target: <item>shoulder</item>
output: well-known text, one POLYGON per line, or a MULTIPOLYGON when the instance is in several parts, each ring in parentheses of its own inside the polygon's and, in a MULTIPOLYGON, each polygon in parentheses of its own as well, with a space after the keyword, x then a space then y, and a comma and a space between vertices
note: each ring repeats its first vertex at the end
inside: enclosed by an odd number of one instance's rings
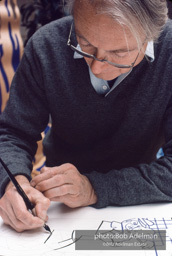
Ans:
POLYGON ((42 27, 37 31, 34 34, 30 39, 27 44, 25 48, 25 54, 30 57, 37 56, 34 58, 42 60, 40 59, 51 58, 56 58, 56 59, 61 57, 62 53, 67 52, 68 55, 69 48, 68 50, 67 47, 67 41, 70 29, 71 24, 73 19, 70 15, 66 17, 62 18, 52 22, 42 27))
POLYGON ((46 25, 40 28, 34 35, 34 36, 38 36, 43 35, 51 34, 52 37, 52 34, 56 34, 55 35, 59 32, 64 32, 69 29, 73 18, 71 17, 73 16, 66 16, 68 17, 64 17, 60 19, 53 21, 46 25))
POLYGON ((37 31, 34 34, 29 41, 33 41, 31 42, 36 45, 42 44, 40 45, 47 44, 54 44, 54 43, 58 44, 59 41, 63 41, 63 38, 65 41, 67 36, 68 36, 70 28, 72 21, 72 16, 68 16, 51 22, 49 24, 45 25, 42 27, 37 31))
POLYGON ((168 21, 166 23, 163 31, 162 34, 165 34, 170 33, 172 36, 172 20, 170 19, 168 19, 168 21))
POLYGON ((163 38, 166 43, 171 43, 172 39, 172 20, 170 19, 169 19, 166 24, 164 28, 164 29, 161 34, 161 38, 163 38))
POLYGON ((164 47, 169 47, 172 51, 172 43, 171 45, 172 39, 172 20, 169 19, 165 25, 163 31, 162 31, 158 40, 158 44, 159 43, 164 45, 164 47))
POLYGON ((168 20, 164 27, 164 28, 156 42, 154 42, 155 53, 155 57, 165 61, 167 62, 167 60, 171 59, 172 53, 172 20, 168 20))

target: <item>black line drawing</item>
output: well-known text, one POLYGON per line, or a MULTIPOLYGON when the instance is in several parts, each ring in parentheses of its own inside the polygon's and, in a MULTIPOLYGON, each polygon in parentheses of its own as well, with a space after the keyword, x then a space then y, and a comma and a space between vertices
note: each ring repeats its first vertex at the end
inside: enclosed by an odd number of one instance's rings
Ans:
POLYGON ((49 235, 47 238, 44 242, 44 244, 49 240, 52 235, 54 231, 53 229, 52 233, 51 231, 49 235))
MULTIPOLYGON (((19 252, 24 254, 19 254, 24 256, 26 251, 28 254, 31 247, 33 251, 39 251, 39 255, 48 255, 47 250, 50 254, 55 255, 55 253, 58 249, 59 255, 64 254, 68 251, 64 249, 68 247, 71 252, 75 253, 74 247, 80 239, 87 240, 90 238, 84 234, 76 239, 75 230, 66 229, 54 230, 51 235, 47 237, 47 234, 44 232, 39 232, 42 230, 32 231, 32 230, 17 234, 14 230, 2 223, 1 228, 1 232, 3 232, 3 236, 1 238, 0 254, 4 253, 5 254, 8 250, 16 255, 15 252, 19 252)), ((172 242, 172 219, 162 218, 132 218, 128 219, 123 219, 122 221, 116 220, 101 220, 96 229, 94 224, 95 235, 99 231, 104 230, 112 233, 116 231, 114 230, 128 231, 128 234, 134 230, 148 230, 155 231, 155 234, 162 230, 166 230, 166 242, 171 248, 172 242)), ((150 249, 152 245, 154 249, 150 255, 159 256, 164 252, 160 252, 156 247, 156 244, 149 244, 150 249)), ((88 229, 91 230, 92 226, 88 219, 88 229)), ((82 229, 82 225, 79 226, 79 222, 77 226, 76 224, 76 229, 82 229)), ((159 243, 163 245, 163 238, 162 241, 160 239, 159 243)), ((141 242, 143 240, 137 240, 141 242)))
MULTIPOLYGON (((95 233, 95 235, 98 231, 103 230, 107 230, 107 232, 112 232, 116 230, 126 231, 127 230, 129 232, 137 230, 149 230, 154 231, 155 234, 160 234, 160 240, 158 240, 159 246, 164 245, 164 240, 160 233, 161 230, 166 230, 166 242, 168 242, 172 245, 172 220, 170 219, 163 219, 165 218, 160 219, 152 218, 154 219, 144 218, 130 218, 132 219, 127 219, 120 222, 121 221, 112 221, 102 220, 95 233), (171 235, 169 231, 170 228, 171 226, 171 235)), ((71 234, 71 237, 64 240, 58 242, 61 246, 57 247, 59 248, 55 248, 52 250, 61 250, 74 244, 77 243, 78 240, 83 239, 88 239, 84 235, 76 239, 75 236, 75 231, 73 230, 71 234), (66 244, 67 240, 69 242, 66 244), (62 244, 65 243, 65 245, 62 244)), ((158 256, 157 244, 154 242, 148 244, 148 246, 151 246, 149 248, 154 248, 155 254, 155 256, 158 256)), ((143 243, 143 240, 138 240, 138 242, 143 243)), ((148 248, 144 248, 143 246, 143 250, 148 248)))

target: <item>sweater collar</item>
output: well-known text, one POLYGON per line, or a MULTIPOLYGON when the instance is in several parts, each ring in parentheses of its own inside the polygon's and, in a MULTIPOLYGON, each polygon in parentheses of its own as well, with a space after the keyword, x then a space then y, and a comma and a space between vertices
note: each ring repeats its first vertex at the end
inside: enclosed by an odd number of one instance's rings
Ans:
MULTIPOLYGON (((93 74, 89 66, 88 65, 89 71, 89 72, 91 83, 93 87, 98 94, 106 96, 113 90, 129 75, 132 70, 129 71, 129 72, 122 74, 118 77, 116 78, 112 87, 109 86, 108 81, 98 78, 93 74)), ((148 58, 150 62, 153 62, 155 58, 154 53, 154 45, 153 41, 149 41, 151 42, 148 42, 145 53, 146 57, 148 58)), ((74 59, 79 59, 84 57, 82 56, 76 52, 74 54, 74 59)), ((77 47, 79 50, 81 49, 79 44, 78 43, 77 47)))

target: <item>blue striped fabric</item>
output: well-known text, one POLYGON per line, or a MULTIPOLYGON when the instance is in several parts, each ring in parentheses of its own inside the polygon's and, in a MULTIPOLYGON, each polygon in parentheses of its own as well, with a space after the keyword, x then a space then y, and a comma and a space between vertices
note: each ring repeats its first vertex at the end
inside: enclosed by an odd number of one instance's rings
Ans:
MULTIPOLYGON (((18 66, 23 53, 23 43, 20 32, 20 12, 16 0, 11 1, 9 0, 0 0, 0 19, 1 23, 0 30, 0 115, 4 109, 7 102, 9 96, 10 86, 15 72, 18 66)), ((34 166, 32 174, 36 175, 45 164, 45 158, 43 154, 42 145, 42 140, 38 144, 38 148, 37 153, 33 161, 34 166)), ((43 138, 45 135, 46 131, 42 135, 43 138)), ((49 129, 49 126, 46 128, 49 129)))

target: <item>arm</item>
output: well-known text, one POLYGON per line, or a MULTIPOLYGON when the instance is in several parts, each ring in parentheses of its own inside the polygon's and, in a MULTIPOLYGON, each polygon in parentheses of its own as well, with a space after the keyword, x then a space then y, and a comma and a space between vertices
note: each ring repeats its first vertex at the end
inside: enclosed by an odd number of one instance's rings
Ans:
POLYGON ((172 117, 172 103, 169 103, 164 119, 164 128, 166 143, 164 146, 164 150, 165 156, 158 160, 149 164, 141 164, 135 167, 131 167, 118 170, 112 170, 105 174, 94 172, 88 174, 82 175, 79 174, 80 178, 79 180, 77 179, 78 175, 78 170, 74 168, 67 172, 62 173, 62 166, 51 168, 44 168, 41 172, 41 174, 34 178, 31 184, 37 189, 41 191, 47 197, 51 200, 60 201, 71 207, 74 207, 93 204, 97 208, 101 208, 110 205, 131 205, 158 202, 172 202, 172 190, 171 186, 172 182, 172 117), (72 198, 69 183, 72 183, 75 196, 78 192, 81 196, 72 198), (83 182, 83 177, 87 178, 88 187, 83 182), (89 196, 87 197, 82 196, 84 194, 89 196), (77 189, 79 184, 81 189, 77 189))
MULTIPOLYGON (((31 42, 28 46, 13 80, 11 88, 9 101, 4 111, 0 117, 0 154, 2 158, 14 175, 23 175, 30 180, 30 175, 32 168, 32 161, 36 151, 37 145, 37 141, 41 139, 41 133, 45 128, 48 122, 49 114, 46 105, 46 98, 44 93, 41 68, 35 52, 32 48, 31 42)), ((2 168, 0 183, 0 198, 3 194, 6 186, 9 181, 8 177, 2 168)))
POLYGON ((95 190, 97 194, 98 198, 97 204, 94 206, 98 208, 104 207, 110 205, 131 205, 147 203, 160 202, 172 202, 172 186, 171 188, 172 180, 172 97, 169 103, 164 116, 164 128, 165 140, 166 142, 163 148, 164 153, 164 157, 161 158, 149 164, 140 164, 139 166, 126 168, 119 170, 112 170, 106 174, 103 174, 95 172, 87 175, 95 190))
POLYGON ((18 193, 13 185, 9 180, 8 176, 0 165, 0 214, 6 224, 10 225, 19 232, 27 229, 31 229, 43 226, 43 222, 47 220, 47 210, 50 203, 48 199, 43 196, 43 194, 31 187, 29 181, 31 179, 32 161, 36 151, 37 145, 37 141, 41 139, 40 135, 47 125, 49 116, 46 106, 46 99, 43 86, 41 67, 35 52, 32 48, 32 43, 30 42, 23 57, 12 83, 9 101, 6 108, 0 117, 0 155, 11 171, 16 177, 23 189, 30 199, 35 205, 35 210, 38 217, 34 217, 26 208, 24 201, 18 193))

